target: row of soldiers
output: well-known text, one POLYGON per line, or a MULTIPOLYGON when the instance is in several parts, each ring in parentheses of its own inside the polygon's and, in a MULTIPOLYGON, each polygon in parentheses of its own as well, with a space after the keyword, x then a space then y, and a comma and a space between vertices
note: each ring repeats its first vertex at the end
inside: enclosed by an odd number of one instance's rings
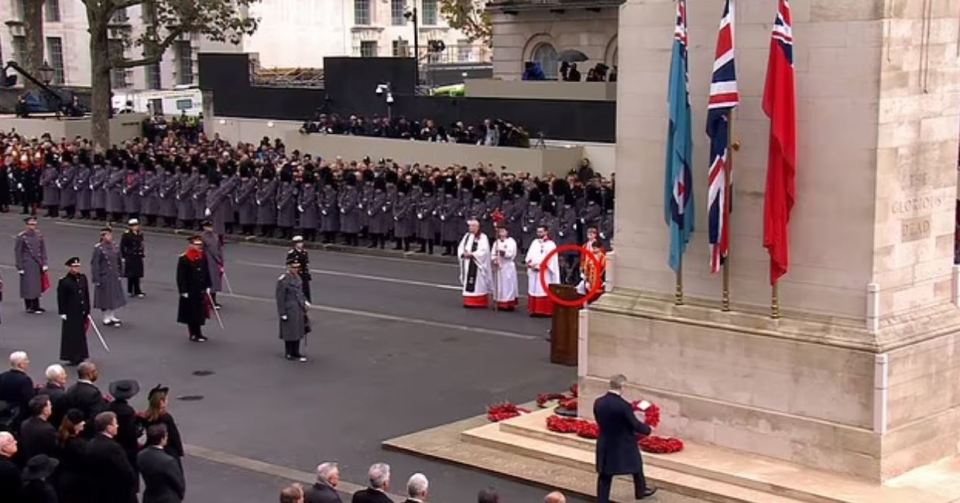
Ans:
POLYGON ((574 176, 547 181, 467 172, 423 172, 391 166, 358 164, 317 167, 309 158, 286 162, 279 166, 247 160, 237 163, 229 158, 164 158, 158 161, 144 154, 135 159, 123 149, 106 158, 66 152, 46 163, 40 176, 42 203, 50 217, 83 218, 118 221, 128 218, 142 218, 148 226, 159 225, 189 229, 206 218, 212 220, 216 233, 290 237, 299 232, 310 242, 320 236, 326 244, 341 238, 346 245, 358 246, 362 237, 369 241, 367 246, 384 248, 387 239, 395 240, 395 248, 409 251, 412 243, 420 244, 420 252, 433 253, 434 244, 442 245, 447 256, 466 230, 466 221, 476 217, 484 230, 492 233, 494 215, 499 213, 524 250, 534 239, 538 224, 554 229, 559 244, 583 242, 586 227, 597 227, 607 250, 613 233, 613 187, 595 178, 584 184, 574 176))

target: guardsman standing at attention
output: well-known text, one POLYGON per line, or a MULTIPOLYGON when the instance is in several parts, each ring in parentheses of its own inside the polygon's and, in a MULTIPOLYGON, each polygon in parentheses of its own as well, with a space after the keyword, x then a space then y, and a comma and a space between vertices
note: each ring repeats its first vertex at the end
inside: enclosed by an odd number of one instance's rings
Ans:
POLYGON ((300 277, 305 298, 308 304, 312 302, 310 283, 312 278, 311 278, 309 266, 309 256, 307 251, 304 246, 304 240, 302 236, 298 235, 292 238, 293 248, 287 251, 286 261, 296 260, 300 265, 299 277, 300 277))
POLYGON ((102 311, 104 325, 119 327, 122 323, 115 315, 115 310, 126 305, 126 299, 123 292, 121 276, 122 270, 122 261, 120 252, 113 240, 112 228, 107 227, 100 230, 100 241, 95 246, 91 261, 91 276, 95 287, 94 298, 94 307, 102 311))
POLYGON ((300 342, 310 329, 309 322, 306 312, 306 303, 299 275, 300 263, 290 258, 287 262, 287 272, 278 278, 276 289, 276 299, 280 326, 279 337, 285 342, 285 356, 287 360, 305 362, 307 358, 300 353, 300 342))
POLYGON ((129 228, 124 233, 121 238, 120 249, 123 262, 123 271, 124 275, 127 279, 127 294, 133 297, 143 298, 145 295, 141 288, 141 280, 144 275, 144 260, 145 256, 144 237, 138 220, 134 218, 128 221, 129 228))
POLYGON ((208 339, 202 334, 202 327, 209 316, 212 307, 208 301, 210 276, 203 250, 204 244, 202 238, 198 235, 189 237, 189 247, 178 259, 176 278, 179 296, 177 322, 188 326, 190 340, 196 342, 204 342, 208 339))
POLYGON ((217 293, 222 291, 223 279, 225 272, 224 267, 223 244, 222 237, 213 230, 213 224, 208 219, 200 223, 203 230, 201 234, 201 238, 203 242, 203 249, 210 277, 208 286, 211 292, 210 299, 212 300, 214 309, 222 308, 217 299, 217 293))
POLYGON ((76 365, 87 359, 89 355, 86 339, 87 319, 90 313, 90 302, 88 281, 85 275, 80 272, 81 262, 78 257, 72 257, 64 263, 68 268, 67 274, 59 280, 57 290, 58 311, 62 321, 61 330, 60 359, 67 362, 71 365, 76 365))
POLYGON ((30 216, 25 219, 26 229, 18 234, 15 243, 15 264, 20 276, 20 295, 24 300, 26 311, 32 314, 41 314, 46 311, 40 307, 39 299, 42 294, 49 286, 49 280, 46 274, 48 269, 47 262, 47 255, 43 236, 37 229, 37 217, 30 216))

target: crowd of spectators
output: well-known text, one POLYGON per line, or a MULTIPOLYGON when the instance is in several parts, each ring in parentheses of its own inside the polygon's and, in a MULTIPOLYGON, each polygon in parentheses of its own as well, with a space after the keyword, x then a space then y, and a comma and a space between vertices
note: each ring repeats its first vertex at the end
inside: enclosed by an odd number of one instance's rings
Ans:
POLYGON ((481 124, 467 124, 462 121, 458 121, 445 126, 432 119, 425 118, 420 120, 409 119, 403 116, 393 117, 374 116, 368 119, 358 114, 343 117, 335 113, 329 114, 318 112, 313 119, 304 122, 299 132, 306 134, 316 133, 336 135, 348 135, 452 143, 526 148, 530 147, 530 135, 523 127, 498 119, 485 119, 481 124))

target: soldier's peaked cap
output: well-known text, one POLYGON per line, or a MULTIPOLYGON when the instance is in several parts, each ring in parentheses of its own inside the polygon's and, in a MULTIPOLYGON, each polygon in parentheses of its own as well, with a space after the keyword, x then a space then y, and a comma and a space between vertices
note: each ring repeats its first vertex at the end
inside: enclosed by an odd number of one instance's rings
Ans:
POLYGON ((65 265, 69 267, 82 264, 81 263, 81 261, 79 257, 70 257, 65 263, 65 265))

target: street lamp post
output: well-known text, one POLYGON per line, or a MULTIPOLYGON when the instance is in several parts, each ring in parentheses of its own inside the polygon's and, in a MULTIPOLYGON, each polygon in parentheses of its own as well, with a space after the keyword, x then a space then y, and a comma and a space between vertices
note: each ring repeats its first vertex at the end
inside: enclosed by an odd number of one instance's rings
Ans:
POLYGON ((55 69, 50 66, 47 61, 44 61, 42 66, 38 69, 40 74, 39 76, 41 80, 45 85, 49 85, 53 78, 55 73, 55 69))

